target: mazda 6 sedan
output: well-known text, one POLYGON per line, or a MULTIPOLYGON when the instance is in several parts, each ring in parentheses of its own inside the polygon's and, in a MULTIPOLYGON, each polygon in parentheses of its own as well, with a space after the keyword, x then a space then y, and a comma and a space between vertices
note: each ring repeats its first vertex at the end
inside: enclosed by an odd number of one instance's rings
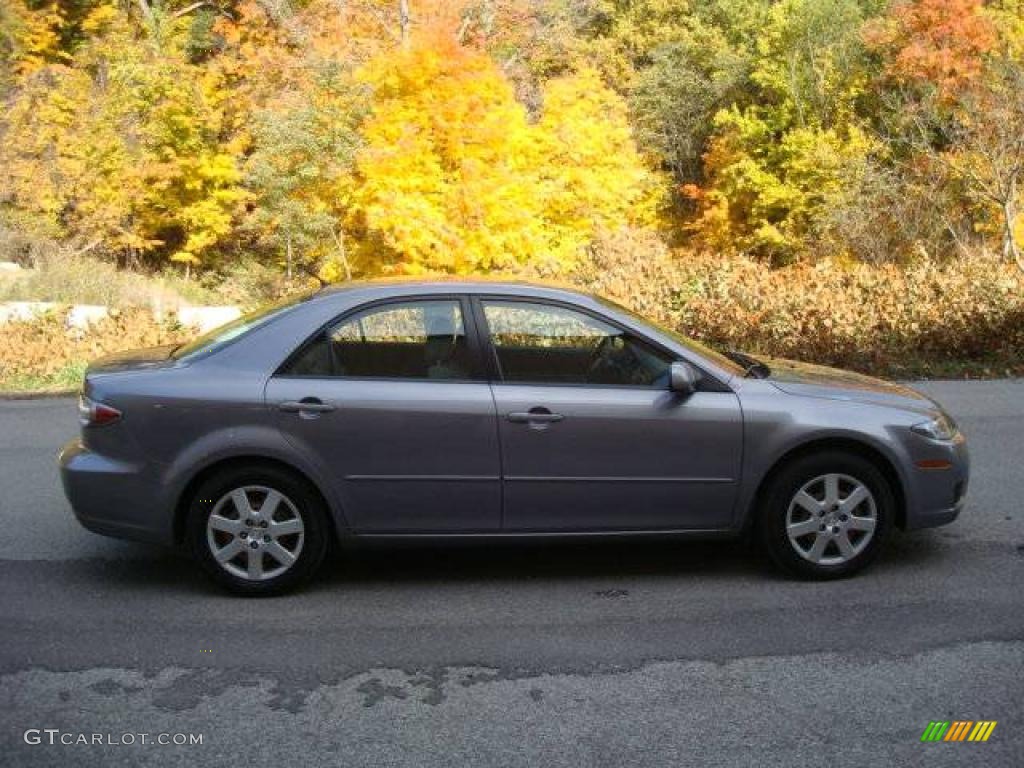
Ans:
POLYGON ((80 401, 81 436, 66 445, 58 458, 64 488, 78 521, 96 533, 144 541, 187 545, 209 577, 239 594, 269 594, 293 587, 314 574, 333 544, 405 539, 538 539, 573 535, 735 537, 750 533, 776 564, 795 576, 826 579, 850 575, 873 560, 892 528, 914 529, 950 523, 963 507, 969 472, 966 441, 951 418, 928 397, 905 387, 845 371, 732 352, 721 354, 594 296, 526 283, 379 281, 347 284, 302 295, 253 313, 182 346, 150 348, 100 359, 88 368, 80 401))

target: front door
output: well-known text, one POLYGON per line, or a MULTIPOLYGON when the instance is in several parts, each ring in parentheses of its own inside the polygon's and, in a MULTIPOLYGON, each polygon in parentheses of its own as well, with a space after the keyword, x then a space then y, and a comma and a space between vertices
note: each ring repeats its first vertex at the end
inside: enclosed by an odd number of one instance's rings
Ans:
POLYGON ((481 304, 501 376, 493 387, 498 414, 504 482, 504 529, 514 531, 707 529, 727 527, 731 521, 741 464, 742 420, 737 395, 726 391, 699 391, 685 398, 668 390, 668 371, 673 356, 611 323, 563 305, 513 300, 482 300, 481 304))
POLYGON ((320 463, 333 480, 349 524, 359 533, 496 531, 500 526, 501 500, 497 429, 491 390, 479 372, 466 330, 464 302, 457 298, 430 298, 399 301, 373 306, 349 315, 305 345, 268 384, 266 397, 286 438, 320 463))

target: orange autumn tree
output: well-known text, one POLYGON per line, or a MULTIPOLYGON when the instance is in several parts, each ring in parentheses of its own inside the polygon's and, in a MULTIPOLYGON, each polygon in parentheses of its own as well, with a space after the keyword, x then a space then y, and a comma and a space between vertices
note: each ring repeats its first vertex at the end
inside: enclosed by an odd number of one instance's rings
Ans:
POLYGON ((460 46, 451 35, 423 35, 406 48, 375 58, 361 75, 373 90, 371 113, 362 128, 362 141, 351 186, 349 231, 357 246, 359 267, 364 271, 464 273, 513 269, 523 265, 569 265, 598 229, 652 221, 656 195, 653 177, 633 145, 623 103, 589 71, 548 84, 545 114, 532 124, 524 107, 515 100, 511 85, 488 56, 460 46))
POLYGON ((887 16, 871 21, 865 28, 865 40, 869 47, 884 55, 886 76, 894 83, 916 85, 927 84, 933 86, 942 98, 949 99, 982 74, 983 68, 982 56, 996 45, 996 35, 992 23, 984 14, 982 0, 912 0, 892 3, 887 16))

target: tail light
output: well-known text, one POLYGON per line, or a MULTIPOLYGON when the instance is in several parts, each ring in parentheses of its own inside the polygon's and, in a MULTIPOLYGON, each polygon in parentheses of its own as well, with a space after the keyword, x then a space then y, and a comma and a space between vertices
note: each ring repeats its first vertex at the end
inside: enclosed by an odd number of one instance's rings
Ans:
POLYGON ((103 403, 93 400, 85 395, 81 395, 78 402, 79 421, 82 426, 100 426, 119 421, 123 413, 117 409, 103 403))

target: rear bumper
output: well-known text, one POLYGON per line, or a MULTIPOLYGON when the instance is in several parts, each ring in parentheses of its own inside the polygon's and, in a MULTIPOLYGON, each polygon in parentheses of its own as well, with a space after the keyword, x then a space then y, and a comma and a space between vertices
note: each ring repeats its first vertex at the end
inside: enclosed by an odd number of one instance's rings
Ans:
POLYGON ((158 478, 153 477, 151 471, 146 465, 116 460, 102 456, 86 448, 78 438, 66 444, 60 452, 58 462, 64 492, 79 523, 90 531, 112 537, 159 544, 173 544, 173 521, 154 491, 160 487, 158 478))
POLYGON ((948 443, 929 442, 925 453, 916 455, 914 460, 946 461, 950 465, 946 469, 923 469, 914 464, 906 518, 906 530, 912 530, 946 525, 957 519, 965 504, 969 481, 970 461, 966 442, 961 434, 956 439, 948 443))

